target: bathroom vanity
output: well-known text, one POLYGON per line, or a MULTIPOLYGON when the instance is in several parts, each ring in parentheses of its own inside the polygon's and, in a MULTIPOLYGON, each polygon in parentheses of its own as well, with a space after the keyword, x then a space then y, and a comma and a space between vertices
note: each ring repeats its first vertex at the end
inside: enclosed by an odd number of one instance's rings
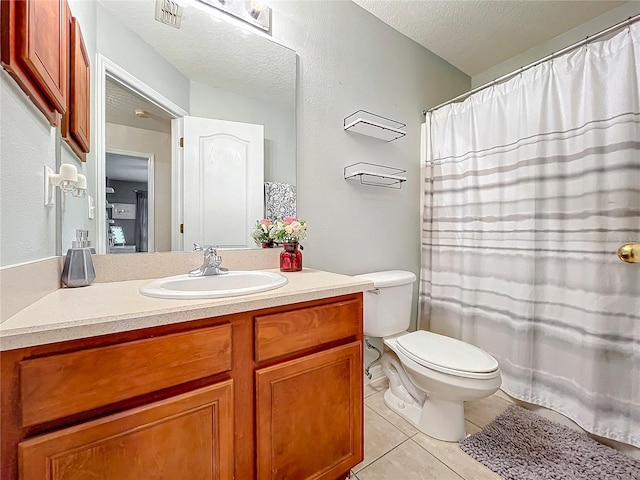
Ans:
POLYGON ((91 478, 110 479, 141 478, 189 479, 342 479, 363 457, 362 292, 371 286, 368 282, 344 276, 306 270, 289 276, 289 284, 279 290, 228 299, 189 301, 146 298, 136 292, 145 281, 114 282, 81 289, 56 291, 0 325, 2 344, 2 478, 27 480, 91 478), (70 317, 56 311, 74 296, 78 306, 70 317), (112 312, 97 299, 120 292, 112 312), (33 320, 49 311, 51 319, 33 320))

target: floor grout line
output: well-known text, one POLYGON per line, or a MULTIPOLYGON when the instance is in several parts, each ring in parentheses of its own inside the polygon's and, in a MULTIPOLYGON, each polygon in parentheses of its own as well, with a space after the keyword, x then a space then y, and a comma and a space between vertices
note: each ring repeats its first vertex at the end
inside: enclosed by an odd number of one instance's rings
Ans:
MULTIPOLYGON (((400 432, 404 438, 400 443, 391 448, 387 451, 371 460, 368 464, 356 472, 355 471, 352 480, 359 480, 363 471, 373 466, 383 458, 400 448, 409 448, 406 441, 413 441, 411 448, 416 445, 428 455, 436 460, 438 464, 442 465, 459 480, 474 480, 473 476, 469 477, 464 473, 465 469, 455 463, 455 461, 448 462, 447 452, 442 452, 442 459, 436 454, 431 452, 430 449, 420 444, 416 438, 420 432, 419 430, 411 434, 407 433, 400 427, 395 424, 393 420, 385 417, 385 415, 373 406, 366 403, 366 399, 380 393, 380 391, 374 392, 364 398, 364 408, 369 408, 370 413, 376 413, 375 421, 384 420, 388 426, 390 425, 400 432), (461 470, 457 471, 456 465, 461 470)), ((464 420, 481 431, 486 427, 478 424, 483 422, 477 422, 472 420, 465 415, 464 420)), ((399 418, 404 418, 400 414, 399 418)), ((500 401, 504 400, 498 397, 500 401)))
POLYGON ((415 444, 423 450, 433 457, 439 462, 461 479, 466 480, 464 476, 463 476, 452 468, 438 457, 427 449, 414 440, 410 439, 415 444))
MULTIPOLYGON (((381 455, 377 457, 368 464, 357 471, 359 472, 365 469, 396 448, 411 438, 401 430, 388 420, 377 412, 372 408, 366 405, 365 404, 365 408, 368 408, 379 417, 383 420, 388 423, 406 437, 401 443, 393 447, 389 450, 381 455)), ((356 474, 357 476, 357 472, 353 472, 356 474)))
POLYGON ((359 472, 363 471, 367 468, 368 468, 378 461, 398 448, 408 441, 412 440, 409 438, 404 439, 402 442, 383 454, 370 463, 359 471, 359 472))
MULTIPOLYGON (((373 412, 400 431, 409 438, 404 440, 390 450, 381 455, 371 462, 366 466, 358 471, 362 471, 372 465, 385 456, 402 445, 406 443, 407 440, 411 440, 423 450, 433 457, 462 480, 474 480, 472 479, 466 479, 466 477, 446 463, 433 453, 419 443, 414 439, 418 434, 423 432, 418 431, 412 435, 407 434, 371 406, 365 405, 367 407, 373 412)), ((465 420, 482 430, 484 428, 476 423, 465 417, 465 420)))
POLYGON ((481 430, 485 428, 485 427, 482 426, 466 418, 465 419, 465 420, 472 424, 481 430))
POLYGON ((397 430, 408 439, 411 437, 405 433, 399 428, 386 418, 374 409, 371 407, 367 405, 364 406, 368 408, 379 417, 385 421, 387 423, 397 430))

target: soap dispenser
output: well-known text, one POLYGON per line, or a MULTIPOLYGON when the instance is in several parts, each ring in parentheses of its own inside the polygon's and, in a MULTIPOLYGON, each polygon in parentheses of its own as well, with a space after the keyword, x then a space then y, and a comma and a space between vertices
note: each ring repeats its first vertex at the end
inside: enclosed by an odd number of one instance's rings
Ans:
POLYGON ((95 271, 92 256, 92 249, 88 240, 88 230, 76 229, 76 239, 72 243, 72 247, 67 252, 61 278, 62 282, 68 287, 80 287, 90 285, 95 278, 95 271))

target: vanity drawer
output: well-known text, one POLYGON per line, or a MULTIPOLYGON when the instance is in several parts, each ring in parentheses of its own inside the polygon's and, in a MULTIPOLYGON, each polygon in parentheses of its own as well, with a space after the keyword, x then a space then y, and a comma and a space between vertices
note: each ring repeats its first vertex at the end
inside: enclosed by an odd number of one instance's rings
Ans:
POLYGON ((29 426, 64 417, 141 395, 231 370, 231 324, 217 326, 85 350, 20 361, 21 426, 29 426))
POLYGON ((360 335, 362 326, 362 303, 360 298, 280 313, 260 316, 255 316, 255 361, 260 362, 335 341, 360 335))

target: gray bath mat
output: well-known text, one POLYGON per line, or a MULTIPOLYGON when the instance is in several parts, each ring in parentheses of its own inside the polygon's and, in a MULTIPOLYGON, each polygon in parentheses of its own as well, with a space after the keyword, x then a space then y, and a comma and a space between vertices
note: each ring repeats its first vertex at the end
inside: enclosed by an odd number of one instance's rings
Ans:
POLYGON ((518 406, 511 406, 479 432, 471 435, 460 442, 461 449, 474 458, 507 480, 590 480, 603 479, 640 480, 640 462, 597 442, 580 432, 551 421, 518 406))

